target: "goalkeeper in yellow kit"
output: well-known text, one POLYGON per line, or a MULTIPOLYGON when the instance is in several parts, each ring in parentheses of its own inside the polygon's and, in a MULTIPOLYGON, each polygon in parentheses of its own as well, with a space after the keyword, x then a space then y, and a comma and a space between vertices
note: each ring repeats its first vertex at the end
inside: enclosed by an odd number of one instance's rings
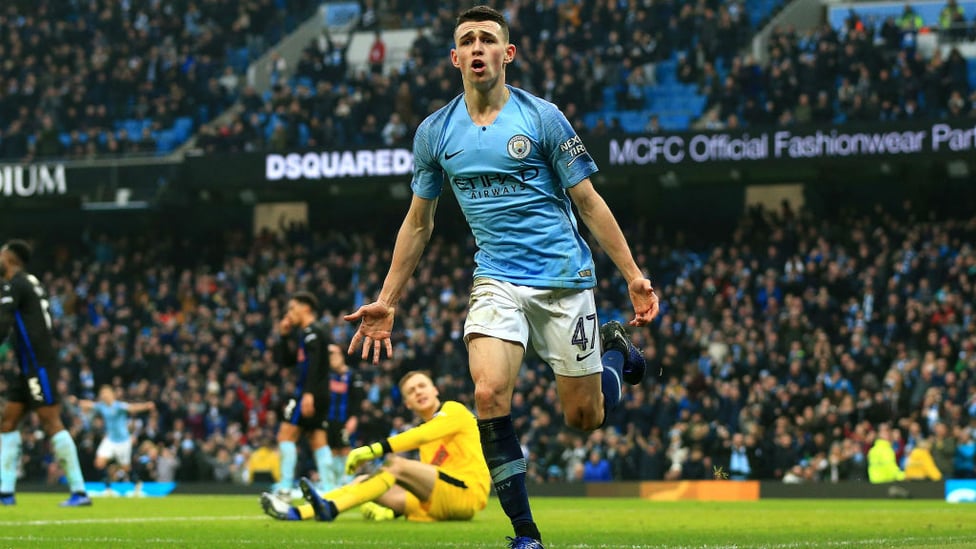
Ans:
POLYGON ((310 480, 302 478, 299 484, 307 503, 294 507, 267 493, 261 495, 262 506, 266 514, 280 520, 334 520, 338 514, 361 505, 364 517, 374 520, 385 520, 405 516, 408 520, 423 521, 469 520, 486 505, 490 487, 490 476, 482 451, 476 418, 467 408, 455 401, 440 402, 438 391, 427 373, 412 371, 403 376, 399 383, 405 406, 423 420, 422 424, 382 441, 353 449, 347 457, 346 472, 351 475, 364 463, 389 455, 381 470, 369 477, 323 494, 316 492, 310 480), (397 457, 395 453, 417 450, 420 454, 420 461, 397 457))

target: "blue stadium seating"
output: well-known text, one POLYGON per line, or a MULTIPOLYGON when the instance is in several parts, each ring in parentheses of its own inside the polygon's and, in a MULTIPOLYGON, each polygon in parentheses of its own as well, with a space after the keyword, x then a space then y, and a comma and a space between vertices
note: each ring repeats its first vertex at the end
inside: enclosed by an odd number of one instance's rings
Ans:
POLYGON ((772 15, 775 10, 784 3, 783 0, 746 0, 745 4, 749 19, 750 27, 754 30, 758 30, 760 25, 767 18, 772 15))
POLYGON ((638 133, 643 132, 652 114, 657 114, 662 128, 671 131, 687 130, 693 120, 701 116, 707 101, 706 97, 698 93, 697 86, 693 84, 682 84, 676 79, 677 60, 673 58, 656 64, 656 73, 657 85, 647 86, 643 89, 643 105, 641 110, 624 110, 617 104, 617 95, 619 90, 617 86, 606 86, 602 91, 603 103, 602 110, 589 113, 582 118, 588 127, 593 127, 598 120, 603 120, 609 127, 615 118, 623 130, 629 133, 638 133))
MULTIPOLYGON (((152 136, 156 140, 157 146, 156 150, 157 154, 167 154, 173 151, 194 133, 195 125, 193 117, 184 116, 176 119, 172 127, 164 130, 152 132, 152 136)), ((140 141, 144 128, 151 128, 152 120, 125 119, 113 121, 115 139, 122 139, 122 130, 126 131, 126 140, 131 142, 140 141)), ((66 148, 72 146, 71 133, 63 132, 58 135, 60 141, 66 148)), ((81 143, 87 143, 89 138, 88 134, 79 132, 78 138, 81 143)), ((98 135, 99 144, 104 145, 107 140, 107 134, 104 132, 98 135)), ((204 109, 200 110, 200 119, 206 122, 209 113, 204 109)))

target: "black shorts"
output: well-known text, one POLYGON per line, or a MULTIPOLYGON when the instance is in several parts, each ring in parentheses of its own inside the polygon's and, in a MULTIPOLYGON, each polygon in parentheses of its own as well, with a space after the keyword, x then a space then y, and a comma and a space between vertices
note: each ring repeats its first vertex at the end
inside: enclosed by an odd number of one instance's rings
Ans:
POLYGON ((316 395, 315 402, 316 404, 314 414, 310 417, 304 417, 301 413, 301 401, 300 397, 290 397, 285 403, 282 413, 283 422, 298 426, 301 430, 326 430, 328 427, 327 415, 328 411, 328 396, 321 398, 316 395))
POLYGON ((349 447, 349 437, 345 430, 345 422, 329 421, 327 429, 327 441, 330 448, 335 449, 339 449, 349 447))
POLYGON ((54 383, 46 368, 40 367, 34 376, 28 376, 21 373, 15 375, 9 380, 8 391, 8 401, 21 403, 29 408, 33 408, 56 405, 60 402, 60 396, 54 383))

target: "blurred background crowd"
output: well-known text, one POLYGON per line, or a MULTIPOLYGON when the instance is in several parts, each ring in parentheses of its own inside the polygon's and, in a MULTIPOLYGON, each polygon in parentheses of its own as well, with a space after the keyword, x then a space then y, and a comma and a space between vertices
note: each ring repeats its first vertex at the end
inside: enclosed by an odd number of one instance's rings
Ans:
MULTIPOLYGON (((418 121, 459 93, 459 80, 449 62, 454 16, 467 2, 432 3, 420 0, 361 1, 358 31, 375 33, 364 64, 349 63, 350 35, 333 36, 327 31, 308 43, 299 59, 290 63, 274 49, 282 37, 315 12, 319 3, 312 0, 162 0, 138 4, 123 0, 4 2, 0 17, 0 159, 91 157, 107 154, 168 153, 187 143, 205 152, 278 151, 306 148, 408 146, 418 121), (392 26, 418 29, 403 63, 391 64, 384 34, 392 26), (270 87, 260 88, 247 67, 262 56, 269 56, 270 87)), ((950 0, 936 21, 927 22, 908 5, 898 17, 863 18, 853 11, 842 25, 824 24, 800 31, 790 25, 774 28, 760 61, 750 41, 782 4, 778 0, 616 1, 497 0, 488 2, 506 13, 519 54, 508 68, 508 81, 559 105, 581 134, 664 132, 701 128, 710 130, 971 116, 974 100, 969 63, 956 48, 923 53, 918 37, 933 31, 953 40, 967 40, 973 33, 964 7, 950 0)))
MULTIPOLYGON (((513 410, 533 480, 541 482, 712 478, 719 467, 733 479, 773 479, 788 482, 830 482, 867 479, 867 453, 881 436, 890 442, 902 467, 914 450, 929 452, 942 477, 973 477, 976 421, 976 294, 976 218, 938 218, 910 206, 817 217, 784 204, 777 212, 753 208, 723 238, 707 240, 679 230, 649 229, 646 218, 623 223, 639 264, 646 268, 662 298, 659 320, 630 334, 649 360, 649 376, 641 386, 626 387, 622 405, 602 429, 588 435, 564 427, 551 371, 530 353, 517 388, 513 410)), ((253 453, 273 451, 280 404, 296 382, 293 371, 276 365, 269 348, 288 295, 302 288, 316 293, 322 305, 321 321, 343 348, 355 329, 340 317, 376 295, 390 260, 392 235, 353 231, 313 232, 299 225, 275 235, 228 231, 203 240, 144 233, 38 237, 34 271, 48 289, 62 369, 56 384, 62 393, 91 399, 102 383, 115 385, 125 401, 155 401, 156 410, 133 418, 137 473, 144 480, 247 482, 253 473, 253 453)), ((464 231, 441 231, 434 238, 400 305, 394 337, 395 357, 376 366, 348 357, 369 385, 352 444, 369 443, 405 429, 415 421, 403 407, 396 383, 402 371, 429 369, 445 397, 473 404, 462 335, 474 246, 464 231)), ((596 247, 600 321, 630 318, 626 287, 606 255, 596 247)), ((25 424, 23 461, 24 477, 56 480, 59 475, 37 424, 25 424)), ((63 412, 88 468, 104 425, 69 405, 63 412)), ((7 375, 16 372, 12 352, 2 349, 0 363, 7 375)), ((314 466, 306 451, 299 465, 306 472, 314 466)))

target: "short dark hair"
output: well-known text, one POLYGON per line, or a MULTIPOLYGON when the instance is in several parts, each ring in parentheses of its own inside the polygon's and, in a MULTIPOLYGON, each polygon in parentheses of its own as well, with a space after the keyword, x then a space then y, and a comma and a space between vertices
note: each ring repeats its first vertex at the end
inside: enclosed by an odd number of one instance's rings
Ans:
POLYGON ((291 297, 291 299, 297 302, 308 306, 312 311, 312 312, 318 314, 319 306, 318 300, 313 293, 306 291, 297 291, 291 297))
POLYGON ((510 34, 509 26, 503 14, 497 10, 487 5, 476 5, 464 11, 457 17, 455 29, 463 23, 468 22, 493 21, 500 25, 505 41, 509 42, 510 34))
POLYGON ((406 382, 410 379, 419 375, 424 376, 433 382, 432 376, 430 372, 426 370, 411 370, 404 374, 401 378, 398 383, 398 387, 402 390, 406 382))
POLYGON ((3 246, 12 253, 16 257, 20 264, 25 266, 29 263, 32 256, 32 248, 26 241, 19 239, 12 239, 3 246))

